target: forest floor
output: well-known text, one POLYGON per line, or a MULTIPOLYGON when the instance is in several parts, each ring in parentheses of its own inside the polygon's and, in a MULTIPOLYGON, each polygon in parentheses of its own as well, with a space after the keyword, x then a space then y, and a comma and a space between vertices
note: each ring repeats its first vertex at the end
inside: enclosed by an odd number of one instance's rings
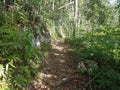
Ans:
POLYGON ((76 69, 77 65, 73 64, 73 63, 75 59, 74 55, 69 51, 70 47, 69 49, 69 44, 63 41, 59 40, 55 40, 53 41, 52 42, 52 48, 50 52, 49 53, 48 57, 44 66, 39 72, 39 77, 37 79, 33 80, 30 88, 32 88, 29 90, 84 90, 83 87, 85 84, 87 80, 87 78, 79 73, 78 73, 76 69))

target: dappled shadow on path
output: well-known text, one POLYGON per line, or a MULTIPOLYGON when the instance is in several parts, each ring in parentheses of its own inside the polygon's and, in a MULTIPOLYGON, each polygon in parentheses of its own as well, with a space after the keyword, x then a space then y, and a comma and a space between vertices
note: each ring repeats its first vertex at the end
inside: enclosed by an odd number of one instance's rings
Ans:
POLYGON ((43 69, 41 70, 40 70, 39 74, 39 78, 38 78, 32 82, 32 85, 30 86, 31 90, 82 90, 82 86, 84 85, 86 81, 85 77, 79 74, 73 66, 74 65, 70 62, 73 62, 73 58, 72 60, 70 57, 74 58, 69 54, 68 48, 69 50, 69 45, 66 43, 62 41, 62 42, 58 40, 59 41, 53 41, 52 45, 52 49, 49 54, 48 59, 47 58, 46 63, 43 69))

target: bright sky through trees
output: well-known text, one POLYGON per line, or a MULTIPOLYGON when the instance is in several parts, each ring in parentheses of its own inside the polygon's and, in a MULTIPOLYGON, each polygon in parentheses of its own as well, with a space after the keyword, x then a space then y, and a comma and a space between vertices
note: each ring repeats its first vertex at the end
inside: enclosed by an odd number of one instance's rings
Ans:
POLYGON ((111 5, 112 4, 115 3, 116 0, 110 0, 111 5))

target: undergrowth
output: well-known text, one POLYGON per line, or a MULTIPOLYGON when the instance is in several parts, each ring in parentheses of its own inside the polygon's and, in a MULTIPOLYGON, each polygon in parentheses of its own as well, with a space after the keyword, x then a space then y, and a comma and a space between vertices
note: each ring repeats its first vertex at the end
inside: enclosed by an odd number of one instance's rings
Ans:
POLYGON ((36 51, 34 47, 33 46, 32 41, 32 37, 29 30, 27 28, 25 31, 21 30, 14 29, 9 27, 1 27, 0 30, 0 86, 1 90, 22 90, 25 85, 26 84, 35 76, 36 76, 38 71, 37 70, 40 65, 41 65, 41 61, 39 57, 36 53, 36 51))
POLYGON ((95 30, 91 32, 91 31, 80 30, 81 34, 79 38, 69 39, 68 40, 70 44, 73 51, 76 52, 76 56, 79 63, 78 68, 77 68, 80 73, 89 75, 92 81, 87 87, 90 88, 89 86, 93 85, 92 86, 92 90, 120 90, 120 28, 119 28, 115 26, 100 26, 95 30))

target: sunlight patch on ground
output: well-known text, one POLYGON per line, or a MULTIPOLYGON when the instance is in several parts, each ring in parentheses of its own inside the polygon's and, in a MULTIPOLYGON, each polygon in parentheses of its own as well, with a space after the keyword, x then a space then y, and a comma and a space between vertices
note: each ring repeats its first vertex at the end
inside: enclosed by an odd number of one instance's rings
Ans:
POLYGON ((55 53, 53 54, 57 56, 61 54, 55 53))
POLYGON ((65 60, 60 60, 60 63, 65 63, 65 60))
MULTIPOLYGON (((40 88, 40 89, 37 89, 38 90, 44 89, 44 90, 50 90, 50 88, 44 84, 41 80, 38 80, 36 82, 34 82, 34 86, 35 86, 35 88, 40 88), (39 83, 39 85, 38 84, 39 83)), ((36 89, 35 89, 36 90, 36 89)))
POLYGON ((50 74, 46 74, 41 72, 42 73, 39 73, 41 79, 48 78, 53 78, 51 77, 57 78, 57 76, 55 75, 50 74))
POLYGON ((60 56, 61 55, 62 57, 63 54, 58 53, 54 53, 55 56, 60 56))
POLYGON ((61 51, 65 48, 63 47, 61 47, 59 46, 53 45, 53 49, 57 49, 57 50, 61 51))

